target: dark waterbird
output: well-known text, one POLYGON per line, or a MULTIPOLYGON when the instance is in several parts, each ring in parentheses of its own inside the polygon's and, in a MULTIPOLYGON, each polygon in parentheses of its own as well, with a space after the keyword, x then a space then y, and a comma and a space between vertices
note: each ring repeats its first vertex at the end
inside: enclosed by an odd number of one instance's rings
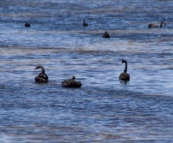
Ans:
POLYGON ((62 82, 62 86, 65 87, 67 87, 78 88, 82 86, 81 82, 77 81, 75 81, 75 77, 74 75, 71 79, 65 80, 62 82))
POLYGON ((110 38, 110 36, 108 32, 106 30, 103 35, 103 38, 110 38))
POLYGON ((88 26, 88 23, 85 22, 85 20, 83 20, 83 24, 81 25, 86 26, 88 26))
POLYGON ((148 24, 148 28, 160 28, 158 27, 162 28, 163 25, 167 25, 166 24, 165 22, 161 22, 160 25, 152 24, 148 24))
POLYGON ((25 27, 30 27, 30 24, 27 22, 25 22, 25 27))
POLYGON ((45 73, 45 70, 43 66, 39 65, 37 66, 36 67, 34 70, 41 68, 41 72, 42 73, 38 74, 39 75, 35 77, 35 81, 41 83, 47 83, 48 81, 48 77, 45 73))
POLYGON ((125 64, 124 72, 121 73, 119 77, 119 80, 128 81, 130 80, 130 76, 127 72, 127 62, 124 58, 122 61, 122 63, 126 63, 125 64))

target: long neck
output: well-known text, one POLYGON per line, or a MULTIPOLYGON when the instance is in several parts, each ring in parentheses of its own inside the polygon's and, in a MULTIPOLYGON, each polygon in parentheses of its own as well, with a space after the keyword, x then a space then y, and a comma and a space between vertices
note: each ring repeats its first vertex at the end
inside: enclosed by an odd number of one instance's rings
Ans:
POLYGON ((161 29, 162 27, 162 26, 164 23, 165 22, 161 22, 160 27, 161 29))
POLYGON ((41 73, 45 74, 43 73, 45 73, 45 69, 41 66, 40 65, 41 71, 41 73))
POLYGON ((127 62, 125 62, 125 66, 124 71, 126 74, 127 70, 127 62))

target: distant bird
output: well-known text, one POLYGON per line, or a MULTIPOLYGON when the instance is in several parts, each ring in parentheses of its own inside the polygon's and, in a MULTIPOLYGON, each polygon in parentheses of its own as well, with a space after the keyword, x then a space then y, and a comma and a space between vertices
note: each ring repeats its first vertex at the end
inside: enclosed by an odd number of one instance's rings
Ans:
POLYGON ((72 78, 67 80, 65 80, 62 82, 62 86, 65 87, 67 87, 78 88, 82 86, 81 82, 77 81, 75 81, 75 76, 72 76, 72 78))
POLYGON ((30 24, 27 22, 25 22, 25 27, 30 27, 30 24))
POLYGON ((110 36, 108 32, 106 30, 103 35, 103 38, 110 38, 110 36))
POLYGON ((36 67, 34 70, 41 68, 41 72, 42 73, 38 74, 39 75, 35 77, 35 81, 41 83, 47 83, 48 81, 48 77, 45 73, 45 70, 43 66, 39 65, 37 66, 36 67))
POLYGON ((166 24, 165 22, 161 22, 160 25, 152 24, 148 24, 148 28, 160 28, 158 27, 162 28, 163 25, 167 25, 166 24))
POLYGON ((125 64, 124 72, 121 73, 119 77, 119 80, 128 81, 130 80, 130 76, 127 72, 127 62, 124 58, 122 61, 122 63, 126 63, 125 64))
POLYGON ((82 23, 83 26, 88 26, 88 23, 85 22, 85 18, 83 21, 83 25, 82 23))

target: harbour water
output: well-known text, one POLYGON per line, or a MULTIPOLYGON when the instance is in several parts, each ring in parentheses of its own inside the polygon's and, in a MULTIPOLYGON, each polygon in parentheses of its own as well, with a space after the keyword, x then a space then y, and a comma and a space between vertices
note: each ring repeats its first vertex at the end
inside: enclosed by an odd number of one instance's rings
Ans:
POLYGON ((173 80, 172 76, 173 64, 173 13, 172 9, 173 5, 173 0, 127 0, 123 1, 117 0, 98 1, 72 0, 4 0, 0 2, 0 120, 0 143, 31 143, 82 142, 101 142, 106 143, 110 142, 129 143, 168 143, 173 142, 173 80), (49 78, 48 84, 39 84, 35 83, 34 79, 41 71, 33 69, 38 65, 43 65, 49 78), (77 89, 63 88, 61 84, 63 80, 71 78, 73 75, 82 83, 82 87, 77 89), (128 72, 131 77, 130 81, 126 83, 120 82, 118 78, 120 74, 124 69, 124 65, 120 63, 122 59, 126 59, 128 63, 128 72), (162 20, 167 23, 161 28, 157 28, 149 29, 147 24, 152 23, 159 25, 162 20), (108 39, 101 37, 106 30, 111 35, 108 39), (89 25, 83 28, 82 24, 84 18, 89 25), (24 27, 25 22, 29 22, 32 27, 24 27))

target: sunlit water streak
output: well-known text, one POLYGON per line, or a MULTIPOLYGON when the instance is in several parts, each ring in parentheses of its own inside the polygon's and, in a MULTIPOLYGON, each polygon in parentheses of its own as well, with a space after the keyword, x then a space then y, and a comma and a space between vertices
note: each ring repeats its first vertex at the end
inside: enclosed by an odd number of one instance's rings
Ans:
POLYGON ((145 1, 140 0, 126 1, 106 1, 100 0, 95 2, 79 0, 75 1, 37 0, 19 1, 8 0, 0 2, 0 68, 0 142, 8 143, 21 142, 25 143, 30 142, 127 142, 173 142, 173 111, 172 106, 173 100, 172 91, 172 60, 173 30, 172 1, 152 0, 145 1), (72 77, 74 74, 77 80, 82 81, 82 88, 78 89, 70 89, 62 88, 61 83, 64 79, 68 79, 72 77), (36 84, 34 78, 41 71, 33 69, 39 64, 43 65, 49 78, 48 84, 36 84), (126 84, 120 82, 118 78, 125 66, 120 64, 123 58, 127 59, 128 63, 128 72, 131 76, 131 80, 126 84), (148 29, 148 23, 154 23, 158 25, 160 21, 164 21, 168 24, 161 29, 148 29), (103 33, 107 30, 112 37, 108 39, 102 38, 103 33), (89 25, 88 27, 83 27, 81 23, 85 18, 89 25), (32 24, 30 28, 24 27, 25 20, 32 24))

